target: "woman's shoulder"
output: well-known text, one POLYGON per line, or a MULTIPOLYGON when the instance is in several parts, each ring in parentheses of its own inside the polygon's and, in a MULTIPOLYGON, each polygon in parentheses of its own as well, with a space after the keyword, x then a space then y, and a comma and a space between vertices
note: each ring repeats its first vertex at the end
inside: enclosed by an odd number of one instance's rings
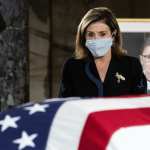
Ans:
POLYGON ((126 56, 122 56, 121 61, 120 65, 121 63, 122 65, 123 66, 129 68, 132 70, 137 70, 141 71, 142 69, 142 67, 139 59, 136 57, 125 55, 126 56))
POLYGON ((126 68, 133 70, 138 69, 142 70, 141 69, 141 64, 138 58, 136 57, 125 55, 121 56, 117 57, 118 56, 114 57, 113 61, 115 65, 116 64, 117 66, 121 66, 120 67, 125 69, 126 68))
POLYGON ((83 59, 77 59, 73 57, 71 57, 67 59, 64 63, 64 68, 67 68, 72 70, 73 69, 79 68, 83 67, 86 61, 83 59))
POLYGON ((125 56, 121 56, 120 59, 122 61, 126 63, 138 63, 139 65, 140 62, 138 58, 133 56, 123 55, 125 56))
POLYGON ((65 65, 79 65, 85 63, 85 60, 83 59, 76 59, 75 57, 71 57, 69 58, 65 61, 65 65))

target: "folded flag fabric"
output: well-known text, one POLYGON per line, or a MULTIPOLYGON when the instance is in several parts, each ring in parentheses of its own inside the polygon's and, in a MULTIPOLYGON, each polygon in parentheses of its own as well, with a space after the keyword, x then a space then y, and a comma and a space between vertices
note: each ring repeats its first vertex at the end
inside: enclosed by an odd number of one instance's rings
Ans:
POLYGON ((115 98, 100 98, 82 99, 78 98, 54 99, 50 99, 40 103, 29 103, 7 111, 0 113, 0 149, 3 150, 150 150, 150 141, 149 143, 150 136, 150 96, 139 96, 141 97, 115 98))

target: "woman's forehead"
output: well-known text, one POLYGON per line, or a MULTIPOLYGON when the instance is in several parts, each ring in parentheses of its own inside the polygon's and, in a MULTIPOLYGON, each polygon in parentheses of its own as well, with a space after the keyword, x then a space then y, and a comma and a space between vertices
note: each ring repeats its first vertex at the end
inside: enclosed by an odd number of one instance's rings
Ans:
POLYGON ((108 25, 103 22, 99 21, 95 22, 94 22, 90 24, 87 28, 87 31, 100 31, 98 32, 103 31, 109 31, 110 29, 108 25))

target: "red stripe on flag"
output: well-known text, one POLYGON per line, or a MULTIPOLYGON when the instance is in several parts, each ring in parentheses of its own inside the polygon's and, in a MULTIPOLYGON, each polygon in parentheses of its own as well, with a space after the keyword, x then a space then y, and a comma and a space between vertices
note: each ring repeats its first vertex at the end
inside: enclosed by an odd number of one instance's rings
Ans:
POLYGON ((82 133, 78 150, 105 150, 108 143, 111 137, 114 132, 122 127, 127 127, 141 125, 146 125, 150 124, 150 108, 143 108, 139 109, 131 109, 115 110, 103 111, 92 113, 89 115, 82 133))

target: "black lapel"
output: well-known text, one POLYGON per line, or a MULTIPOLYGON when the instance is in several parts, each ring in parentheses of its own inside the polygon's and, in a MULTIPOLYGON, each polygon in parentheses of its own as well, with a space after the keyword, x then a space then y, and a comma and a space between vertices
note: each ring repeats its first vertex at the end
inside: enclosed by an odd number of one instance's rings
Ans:
POLYGON ((85 65, 85 72, 87 76, 96 86, 98 90, 98 96, 103 96, 103 83, 102 83, 100 78, 99 77, 96 67, 95 63, 93 62, 95 61, 89 60, 91 61, 87 61, 85 65))

